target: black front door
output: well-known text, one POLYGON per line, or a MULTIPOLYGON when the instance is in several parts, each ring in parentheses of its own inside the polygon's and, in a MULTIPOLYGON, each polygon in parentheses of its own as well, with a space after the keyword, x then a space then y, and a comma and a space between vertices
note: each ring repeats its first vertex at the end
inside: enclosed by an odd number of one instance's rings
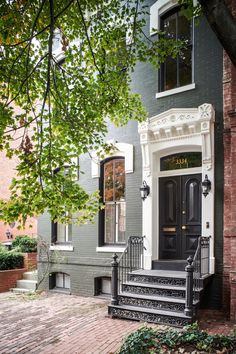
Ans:
POLYGON ((168 177, 163 177, 159 179, 159 234, 160 240, 159 245, 160 255, 160 259, 186 259, 189 255, 193 255, 197 246, 197 240, 201 233, 201 174, 195 174, 193 175, 188 175, 168 177))

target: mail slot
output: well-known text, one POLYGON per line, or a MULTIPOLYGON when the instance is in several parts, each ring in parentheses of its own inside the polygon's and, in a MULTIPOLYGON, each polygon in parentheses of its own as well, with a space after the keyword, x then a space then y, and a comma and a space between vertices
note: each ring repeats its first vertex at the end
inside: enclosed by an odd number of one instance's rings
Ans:
POLYGON ((163 227, 162 231, 165 232, 176 232, 176 228, 174 227, 163 227))

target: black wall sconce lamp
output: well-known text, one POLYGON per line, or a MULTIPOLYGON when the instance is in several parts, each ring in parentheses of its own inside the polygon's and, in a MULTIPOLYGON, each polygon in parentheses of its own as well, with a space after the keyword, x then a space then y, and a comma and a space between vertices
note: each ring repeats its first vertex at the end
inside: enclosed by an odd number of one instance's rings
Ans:
POLYGON ((150 188, 147 184, 145 180, 144 180, 140 188, 139 187, 141 198, 144 201, 150 193, 150 188))
POLYGON ((5 232, 7 238, 9 239, 14 237, 13 236, 12 233, 8 230, 5 232))
POLYGON ((209 192, 211 189, 211 182, 208 178, 208 175, 205 175, 205 178, 203 182, 202 180, 202 193, 204 196, 205 198, 209 193, 209 192))

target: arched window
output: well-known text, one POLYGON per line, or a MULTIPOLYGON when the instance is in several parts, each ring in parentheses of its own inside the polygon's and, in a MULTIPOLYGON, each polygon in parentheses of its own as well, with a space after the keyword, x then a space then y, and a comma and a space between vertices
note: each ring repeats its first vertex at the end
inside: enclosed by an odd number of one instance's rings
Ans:
POLYGON ((101 221, 102 227, 99 232, 103 234, 103 241, 100 243, 107 244, 120 244, 125 243, 126 217, 125 187, 125 161, 123 157, 117 157, 105 160, 101 167, 101 192, 104 205, 104 209, 101 214, 101 221))

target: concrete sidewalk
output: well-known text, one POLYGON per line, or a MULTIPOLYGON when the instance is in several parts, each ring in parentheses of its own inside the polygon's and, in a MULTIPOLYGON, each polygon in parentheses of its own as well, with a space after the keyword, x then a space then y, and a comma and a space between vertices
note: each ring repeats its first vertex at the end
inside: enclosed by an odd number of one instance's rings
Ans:
MULTIPOLYGON (((31 354, 35 353, 52 354, 111 354, 116 352, 120 347, 124 338, 130 333, 142 326, 141 322, 128 321, 108 318, 107 309, 108 301, 94 297, 87 298, 78 296, 50 293, 43 293, 39 295, 17 295, 13 293, 0 293, 0 354, 11 354, 20 353, 31 354)), ((207 311, 201 313, 200 327, 211 333, 218 333, 229 334, 236 326, 224 320, 221 313, 214 311, 207 311)), ((162 330, 169 327, 163 326, 151 325, 162 330)))
POLYGON ((34 353, 52 354, 56 353, 65 354, 99 354, 114 353, 120 346, 124 337, 141 326, 140 322, 112 319, 107 316, 107 301, 102 299, 94 298, 88 298, 70 295, 46 293, 39 295, 18 295, 10 293, 2 293, 0 296, 0 354, 6 354, 25 353, 29 354, 34 353))

